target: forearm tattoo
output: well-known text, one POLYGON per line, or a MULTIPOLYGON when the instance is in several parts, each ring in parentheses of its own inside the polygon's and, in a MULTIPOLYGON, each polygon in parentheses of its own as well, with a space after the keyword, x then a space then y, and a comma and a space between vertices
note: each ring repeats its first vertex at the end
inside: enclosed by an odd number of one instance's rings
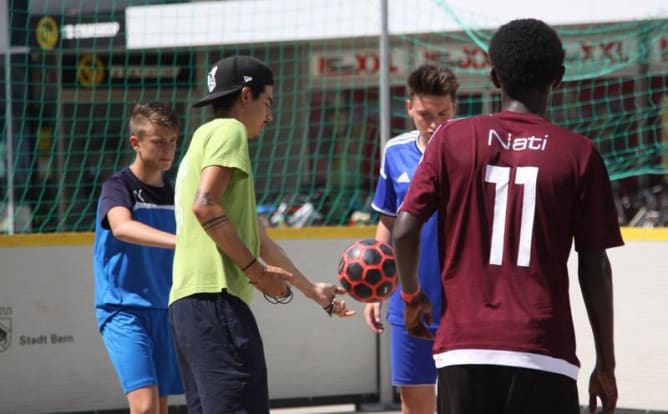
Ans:
POLYGON ((202 228, 203 226, 204 230, 208 230, 228 220, 227 216, 223 214, 223 215, 218 216, 206 221, 202 223, 202 228))
POLYGON ((194 201, 195 205, 206 206, 214 205, 215 201, 211 196, 210 193, 197 190, 195 194, 195 199, 194 201))

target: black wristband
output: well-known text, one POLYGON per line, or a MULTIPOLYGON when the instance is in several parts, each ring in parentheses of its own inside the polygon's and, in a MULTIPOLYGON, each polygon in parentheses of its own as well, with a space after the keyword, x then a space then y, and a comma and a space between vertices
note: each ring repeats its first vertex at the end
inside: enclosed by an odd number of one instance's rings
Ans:
POLYGON ((257 258, 253 258, 246 266, 241 269, 244 272, 254 264, 257 262, 257 258))

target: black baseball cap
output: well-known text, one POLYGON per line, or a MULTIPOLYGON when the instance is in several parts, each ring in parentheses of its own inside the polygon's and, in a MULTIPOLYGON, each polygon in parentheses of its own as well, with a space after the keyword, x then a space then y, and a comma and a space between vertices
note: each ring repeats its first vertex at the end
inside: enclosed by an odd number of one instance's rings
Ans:
POLYGON ((240 55, 236 55, 219 60, 210 70, 207 77, 207 81, 208 95, 195 103, 192 107, 201 107, 209 104, 217 99, 238 91, 245 86, 249 86, 254 84, 269 85, 273 85, 273 73, 270 68, 261 61, 253 57, 240 55))

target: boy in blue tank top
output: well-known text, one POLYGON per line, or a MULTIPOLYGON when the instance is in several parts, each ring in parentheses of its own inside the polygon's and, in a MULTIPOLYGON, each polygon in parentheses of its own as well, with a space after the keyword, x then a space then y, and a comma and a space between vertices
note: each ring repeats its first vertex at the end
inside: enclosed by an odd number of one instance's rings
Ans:
MULTIPOLYGON (((422 64, 408 76, 407 87, 409 97, 406 101, 406 109, 417 129, 399 135, 389 140, 384 150, 378 183, 371 207, 381 214, 375 237, 379 241, 391 243, 395 217, 407 191, 415 170, 432 135, 440 124, 454 117, 456 110, 456 97, 458 82, 454 74, 448 69, 432 64, 422 64)), ((433 342, 414 338, 407 334, 403 321, 403 302, 399 296, 400 288, 390 298, 387 318, 391 328, 391 370, 392 384, 400 388, 402 411, 406 413, 435 413, 435 385, 437 372, 432 355, 433 342)), ((433 322, 429 328, 435 333, 441 310, 441 294, 440 271, 437 232, 437 218, 435 214, 422 228, 418 275, 422 286, 432 300, 433 308, 433 322)), ((372 303, 365 306, 365 321, 374 333, 382 333, 384 329, 381 319, 381 303, 372 303)))
POLYGON ((184 393, 168 324, 168 297, 172 279, 173 250, 175 243, 174 184, 165 174, 174 161, 178 132, 178 120, 172 109, 162 103, 136 104, 130 118, 130 144, 137 154, 131 165, 117 172, 104 182, 98 202, 93 263, 95 278, 95 302, 98 327, 129 404, 131 413, 142 412, 167 413, 167 396, 184 393))

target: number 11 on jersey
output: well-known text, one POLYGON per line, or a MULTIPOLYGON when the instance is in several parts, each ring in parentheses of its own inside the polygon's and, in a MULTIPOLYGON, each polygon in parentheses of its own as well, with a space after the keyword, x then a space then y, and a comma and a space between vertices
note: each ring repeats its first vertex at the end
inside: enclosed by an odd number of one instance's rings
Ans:
POLYGON ((485 182, 495 184, 495 195, 489 263, 495 265, 501 265, 503 260, 509 187, 511 169, 515 170, 514 184, 524 186, 522 205, 519 241, 517 260, 517 266, 528 267, 530 262, 532 237, 536 203, 536 185, 538 173, 538 167, 506 167, 487 165, 485 173, 485 182))

